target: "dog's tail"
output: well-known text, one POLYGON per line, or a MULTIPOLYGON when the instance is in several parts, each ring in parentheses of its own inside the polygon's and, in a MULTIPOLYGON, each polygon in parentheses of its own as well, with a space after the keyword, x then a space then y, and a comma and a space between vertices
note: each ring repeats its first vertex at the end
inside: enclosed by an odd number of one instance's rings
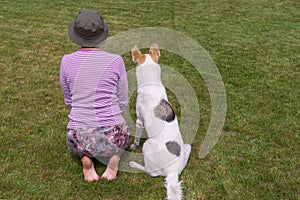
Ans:
POLYGON ((181 200, 183 196, 182 192, 181 181, 179 183, 178 178, 178 172, 170 174, 165 178, 165 186, 167 190, 167 200, 181 200))

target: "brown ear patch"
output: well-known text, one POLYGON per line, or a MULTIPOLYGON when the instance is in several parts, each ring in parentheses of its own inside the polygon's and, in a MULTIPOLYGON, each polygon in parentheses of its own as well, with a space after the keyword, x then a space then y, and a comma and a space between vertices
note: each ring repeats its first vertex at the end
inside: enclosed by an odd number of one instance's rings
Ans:
POLYGON ((137 63, 137 65, 140 65, 144 63, 146 59, 146 56, 143 54, 141 52, 135 45, 132 49, 131 54, 132 54, 132 58, 133 62, 137 63))
POLYGON ((160 55, 160 51, 158 45, 155 43, 153 43, 150 48, 149 53, 152 59, 156 62, 158 62, 160 55))

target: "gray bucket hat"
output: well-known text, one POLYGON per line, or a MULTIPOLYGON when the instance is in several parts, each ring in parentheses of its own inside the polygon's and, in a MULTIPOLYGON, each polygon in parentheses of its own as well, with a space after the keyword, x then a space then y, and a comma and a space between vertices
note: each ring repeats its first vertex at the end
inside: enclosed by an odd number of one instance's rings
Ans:
POLYGON ((104 22, 104 21, 102 17, 97 11, 93 10, 81 10, 78 14, 75 20, 70 23, 69 28, 69 38, 75 43, 81 46, 86 47, 97 47, 104 43, 107 37, 108 33, 108 27, 104 22))

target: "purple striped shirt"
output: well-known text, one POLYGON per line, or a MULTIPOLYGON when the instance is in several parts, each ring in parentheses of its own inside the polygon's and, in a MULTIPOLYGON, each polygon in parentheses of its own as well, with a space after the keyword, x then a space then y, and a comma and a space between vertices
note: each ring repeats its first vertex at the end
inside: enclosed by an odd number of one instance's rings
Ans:
POLYGON ((124 123, 123 113, 125 112, 128 102, 128 85, 125 66, 122 57, 118 55, 108 53, 99 49, 93 50, 85 49, 81 49, 73 53, 66 55, 62 58, 60 69, 60 81, 66 105, 70 108, 69 121, 67 127, 71 129, 78 128, 90 128, 115 125, 124 123))

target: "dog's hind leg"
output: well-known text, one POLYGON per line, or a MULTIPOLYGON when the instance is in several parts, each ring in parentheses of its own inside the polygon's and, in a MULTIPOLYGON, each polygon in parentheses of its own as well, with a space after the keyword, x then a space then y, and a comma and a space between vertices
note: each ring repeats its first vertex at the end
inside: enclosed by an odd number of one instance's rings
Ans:
POLYGON ((135 149, 136 147, 140 145, 140 139, 142 135, 144 128, 142 121, 138 118, 136 121, 136 133, 134 141, 134 144, 131 145, 131 149, 135 149))
POLYGON ((179 174, 181 173, 187 164, 191 151, 191 145, 187 144, 184 144, 184 152, 182 156, 183 156, 183 162, 179 170, 179 174))

